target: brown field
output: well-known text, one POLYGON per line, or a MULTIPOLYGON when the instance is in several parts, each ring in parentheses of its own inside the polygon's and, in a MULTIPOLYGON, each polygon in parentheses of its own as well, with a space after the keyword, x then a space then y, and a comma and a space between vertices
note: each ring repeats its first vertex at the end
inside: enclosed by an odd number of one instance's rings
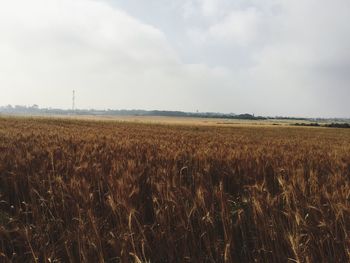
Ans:
POLYGON ((345 129, 291 127, 266 125, 219 125, 221 119, 212 125, 202 125, 192 121, 181 126, 176 122, 151 123, 119 121, 24 118, 0 118, 0 262, 262 262, 350 262, 350 131, 345 129))
POLYGON ((214 118, 206 118, 184 117, 177 117, 155 116, 128 116, 106 115, 51 115, 48 117, 37 115, 30 115, 26 117, 29 118, 40 119, 44 118, 72 120, 99 121, 129 122, 135 123, 154 124, 184 125, 197 126, 277 126, 275 125, 284 126, 289 126, 298 122, 311 123, 310 121, 286 120, 281 119, 253 120, 226 119, 214 118))

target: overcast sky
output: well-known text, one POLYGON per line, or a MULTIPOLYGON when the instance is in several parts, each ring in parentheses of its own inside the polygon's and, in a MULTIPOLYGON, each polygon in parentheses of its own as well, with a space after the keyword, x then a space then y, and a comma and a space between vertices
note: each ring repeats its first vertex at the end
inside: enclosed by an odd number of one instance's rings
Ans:
POLYGON ((71 107, 72 89, 76 90, 77 97, 76 102, 78 108, 115 109, 146 109, 248 113, 260 115, 274 115, 321 117, 350 117, 350 0, 340 0, 151 0, 0 0, 0 105, 16 104, 66 108, 71 107))

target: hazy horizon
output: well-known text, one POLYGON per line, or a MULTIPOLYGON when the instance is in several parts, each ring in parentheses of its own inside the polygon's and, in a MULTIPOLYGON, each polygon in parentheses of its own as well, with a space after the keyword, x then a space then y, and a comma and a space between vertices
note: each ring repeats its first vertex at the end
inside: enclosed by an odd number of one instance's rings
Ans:
POLYGON ((350 2, 345 0, 321 1, 312 0, 300 2, 289 0, 268 0, 263 2, 255 0, 152 0, 148 1, 96 0, 13 0, 0 2, 0 105, 30 105, 37 104, 41 107, 69 109, 72 104, 72 89, 76 90, 76 107, 84 109, 129 109, 162 110, 193 112, 252 113, 264 116, 329 117, 350 118, 350 24, 348 20, 350 13, 350 2))

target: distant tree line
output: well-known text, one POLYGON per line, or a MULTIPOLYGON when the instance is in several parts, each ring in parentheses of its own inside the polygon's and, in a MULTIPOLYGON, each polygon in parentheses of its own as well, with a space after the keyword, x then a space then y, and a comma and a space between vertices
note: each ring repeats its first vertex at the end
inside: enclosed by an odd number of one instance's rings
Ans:
POLYGON ((176 117, 188 117, 211 118, 240 119, 253 120, 263 120, 268 118, 260 116, 256 116, 249 114, 236 114, 230 113, 230 114, 207 112, 202 113, 200 112, 195 113, 191 112, 175 111, 169 111, 153 110, 149 111, 145 110, 115 110, 107 109, 109 110, 81 109, 77 109, 75 110, 69 109, 41 108, 35 104, 36 105, 28 106, 17 105, 15 106, 9 105, 0 107, 0 113, 8 114, 35 115, 73 115, 71 114, 80 115, 104 115, 127 116, 153 116, 176 117))
POLYGON ((119 110, 109 109, 105 110, 87 109, 74 109, 76 110, 69 109, 47 108, 41 108, 36 104, 31 106, 15 105, 0 106, 0 114, 15 115, 75 115, 118 116, 153 116, 176 117, 185 117, 208 118, 230 119, 245 120, 288 120, 311 121, 314 123, 297 123, 292 125, 299 126, 320 126, 319 121, 323 122, 326 121, 333 121, 334 123, 321 125, 327 127, 332 127, 347 128, 350 119, 340 119, 332 118, 334 119, 308 118, 286 117, 281 116, 271 117, 256 116, 253 114, 244 113, 246 114, 223 113, 211 112, 189 112, 177 111, 155 110, 149 110, 151 111, 137 109, 129 110, 123 109, 119 110), (344 122, 344 124, 338 123, 340 122, 344 122))
POLYGON ((302 126, 317 127, 321 127, 338 128, 350 128, 350 124, 348 123, 332 123, 320 124, 316 122, 317 123, 296 123, 291 125, 298 126, 302 126))

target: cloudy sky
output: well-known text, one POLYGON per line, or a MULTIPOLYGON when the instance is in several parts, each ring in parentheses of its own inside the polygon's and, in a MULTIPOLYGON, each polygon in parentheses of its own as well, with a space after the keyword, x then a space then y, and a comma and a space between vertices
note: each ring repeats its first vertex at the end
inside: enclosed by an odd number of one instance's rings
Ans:
POLYGON ((0 105, 15 104, 29 105, 38 104, 43 107, 70 108, 73 88, 77 94, 77 108, 147 109, 247 113, 273 116, 277 115, 318 117, 350 117, 350 4, 348 0, 183 0, 1 0, 0 8, 0 105))

